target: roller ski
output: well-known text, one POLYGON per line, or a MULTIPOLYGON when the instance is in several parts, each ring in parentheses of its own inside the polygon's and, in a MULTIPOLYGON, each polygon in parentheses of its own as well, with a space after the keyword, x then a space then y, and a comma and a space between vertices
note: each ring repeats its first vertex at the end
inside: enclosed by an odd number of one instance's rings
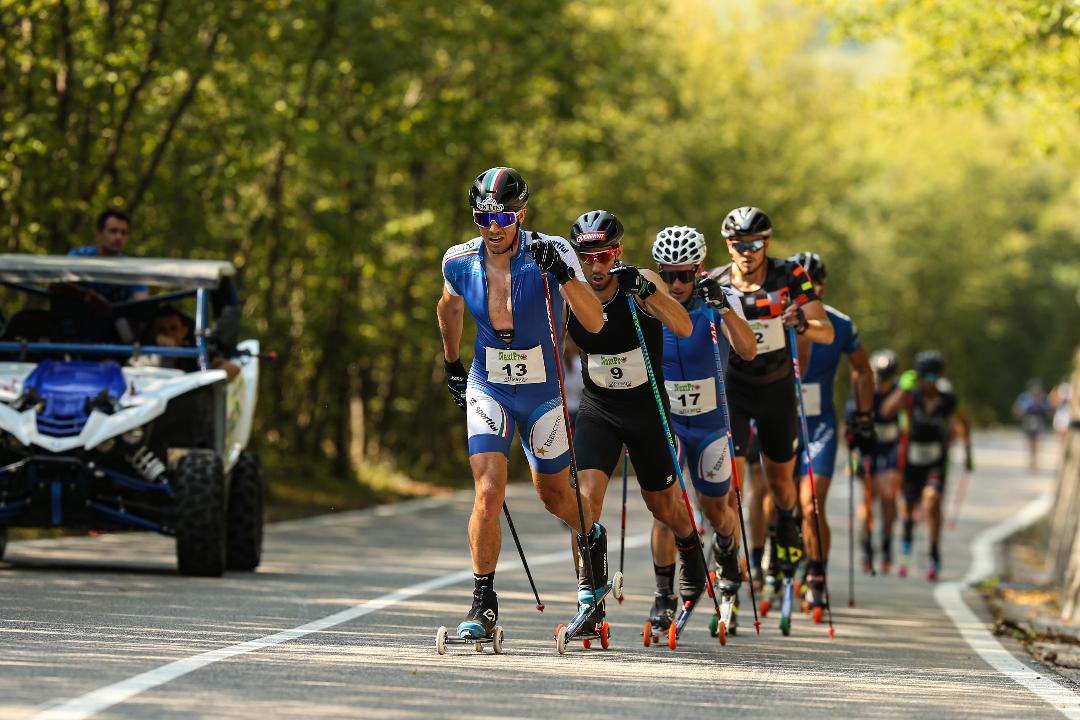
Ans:
POLYGON ((668 629, 674 621, 678 604, 678 595, 657 592, 654 597, 654 602, 648 619, 645 623, 642 635, 644 647, 659 643, 661 635, 666 635, 668 629))
POLYGON ((789 636, 791 631, 791 619, 796 592, 795 585, 796 568, 803 555, 803 547, 800 523, 796 517, 780 518, 778 525, 776 553, 779 561, 780 577, 780 617, 779 626, 783 636, 789 636))
POLYGON ((485 645, 490 645, 496 654, 502 654, 504 634, 503 628, 497 624, 498 612, 498 602, 495 592, 485 588, 474 592, 472 606, 466 617, 457 627, 454 635, 449 635, 448 629, 444 626, 439 627, 436 634, 436 649, 439 655, 445 655, 447 645, 472 645, 477 653, 482 653, 485 645))
POLYGON ((573 640, 581 640, 586 649, 591 648, 591 640, 599 640, 603 649, 607 649, 609 645, 609 626, 605 619, 605 599, 608 595, 621 596, 623 591, 623 574, 617 571, 611 580, 607 579, 608 572, 606 532, 602 526, 595 524, 587 542, 579 538, 578 569, 579 578, 578 599, 578 612, 567 625, 557 625, 555 633, 556 649, 560 655, 566 652, 567 644, 573 640), (596 588, 590 588, 590 574, 595 576, 596 588))
POLYGON ((602 649, 609 648, 610 628, 605 619, 604 599, 610 595, 620 596, 623 590, 623 574, 617 571, 609 582, 594 592, 586 590, 579 592, 579 606, 577 614, 566 625, 560 624, 556 627, 554 638, 559 655, 565 654, 569 642, 576 640, 581 640, 585 649, 590 649, 592 640, 599 640, 602 649))
POLYGON ((731 582, 723 579, 719 579, 716 586, 720 599, 720 615, 712 617, 710 621, 710 634, 714 637, 718 637, 721 645, 726 645, 728 636, 733 636, 737 634, 737 627, 739 604, 739 593, 740 583, 731 582))
MULTIPOLYGON (((687 547, 679 546, 680 564, 679 594, 682 605, 674 620, 667 628, 668 647, 674 651, 678 645, 678 640, 706 589, 708 582, 706 569, 703 564, 703 556, 700 552, 700 545, 694 548, 694 543, 701 542, 696 540, 687 547)), ((642 635, 651 639, 652 633, 642 635)))
POLYGON ((759 605, 759 612, 762 617, 766 617, 771 609, 779 604, 779 599, 782 594, 782 577, 780 573, 780 561, 777 554, 777 546, 774 532, 770 532, 769 543, 769 550, 766 556, 767 563, 764 564, 762 582, 760 588, 762 598, 759 605))
POLYGON ((827 603, 825 593, 825 577, 820 564, 815 562, 810 565, 806 579, 806 593, 804 601, 815 624, 821 624, 824 620, 824 614, 827 603))
POLYGON ((710 619, 710 634, 714 637, 718 637, 722 646, 726 644, 727 636, 736 634, 737 630, 738 594, 743 576, 743 571, 738 559, 739 547, 735 545, 726 551, 720 549, 714 534, 713 553, 718 565, 718 571, 715 577, 715 587, 719 594, 720 614, 710 619))
POLYGON ((907 540, 901 540, 901 557, 897 572, 897 575, 901 578, 905 578, 908 573, 908 568, 911 563, 912 551, 912 542, 907 540))

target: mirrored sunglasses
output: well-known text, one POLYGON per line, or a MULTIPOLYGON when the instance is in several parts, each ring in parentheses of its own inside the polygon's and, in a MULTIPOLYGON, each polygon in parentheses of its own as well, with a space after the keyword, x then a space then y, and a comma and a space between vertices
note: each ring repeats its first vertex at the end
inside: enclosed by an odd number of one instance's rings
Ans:
POLYGON ((517 213, 513 212, 489 212, 473 211, 474 223, 481 228, 488 228, 492 222, 503 228, 511 226, 517 222, 517 213))
POLYGON ((591 253, 580 253, 580 257, 585 264, 593 264, 598 262, 605 263, 611 260, 615 255, 620 246, 616 246, 600 251, 591 253))

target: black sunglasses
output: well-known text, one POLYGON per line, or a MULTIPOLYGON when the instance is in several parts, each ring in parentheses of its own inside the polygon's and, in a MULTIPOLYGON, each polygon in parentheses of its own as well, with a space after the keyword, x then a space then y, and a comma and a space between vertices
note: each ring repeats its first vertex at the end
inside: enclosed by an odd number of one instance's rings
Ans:
POLYGON ((670 284, 677 280, 683 283, 691 283, 695 281, 696 275, 695 270, 662 270, 658 273, 665 283, 670 284))

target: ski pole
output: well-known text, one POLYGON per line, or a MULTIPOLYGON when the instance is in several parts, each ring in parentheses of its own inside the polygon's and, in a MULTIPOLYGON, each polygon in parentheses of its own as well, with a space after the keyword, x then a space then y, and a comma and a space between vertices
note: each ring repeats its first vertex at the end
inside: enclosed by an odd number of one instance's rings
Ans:
MULTIPOLYGON (((733 484, 736 494, 740 528, 748 571, 751 566, 751 561, 748 537, 746 531, 743 509, 741 485, 735 454, 729 409, 726 392, 726 384, 719 349, 719 344, 715 322, 710 319, 710 326, 720 394, 722 411, 725 424, 732 475, 733 484)), ((750 578, 749 589, 754 616, 754 623, 756 634, 760 635, 761 628, 753 580, 750 578)))
POLYGON ((855 607, 855 579, 854 558, 855 554, 854 545, 854 470, 855 460, 852 448, 849 445, 849 454, 847 466, 847 471, 849 482, 849 496, 848 500, 849 520, 848 526, 849 542, 849 590, 848 607, 855 607))
POLYGON ((794 326, 788 325, 788 335, 795 380, 795 392, 803 442, 803 456, 809 482, 813 503, 815 535, 821 562, 823 585, 830 638, 835 638, 835 632, 831 610, 831 602, 828 587, 823 545, 821 538, 820 515, 813 471, 809 450, 809 436, 802 393, 801 374, 796 343, 796 335, 794 326))
POLYGON ((546 272, 541 271, 545 294, 547 316, 554 355, 563 413, 563 419, 570 461, 569 467, 572 485, 574 489, 581 532, 579 546, 581 548, 590 589, 590 607, 596 608, 596 588, 594 570, 588 546, 588 536, 591 532, 591 527, 586 529, 581 494, 578 480, 572 430, 567 406, 561 356, 555 326, 549 281, 546 272))
POLYGON ((536 607, 539 612, 543 612, 545 605, 541 601, 531 572, 507 505, 504 500, 502 508, 510 530, 512 535, 536 600, 536 607))
POLYGON ((946 526, 949 531, 955 530, 957 519, 966 494, 967 486, 969 484, 970 474, 966 469, 961 474, 959 484, 953 505, 953 508, 946 526))
MULTIPOLYGON (((874 522, 873 515, 874 489, 873 476, 871 470, 871 459, 863 455, 860 450, 860 457, 862 465, 862 476, 864 487, 864 501, 866 517, 866 528, 867 536, 872 544, 874 522)), ((871 576, 876 576, 876 571, 871 558, 870 572, 871 576)))
POLYGON ((674 438, 669 426, 666 412, 659 391, 657 382, 652 367, 639 319, 634 296, 627 294, 626 298, 629 304, 631 315, 639 343, 651 388, 668 444, 669 450, 690 522, 695 535, 709 593, 712 598, 716 615, 720 617, 719 601, 715 592, 712 581, 709 575, 708 567, 691 503, 687 491, 676 449, 674 438))
MULTIPOLYGON (((624 564, 627 509, 628 462, 629 464, 628 449, 624 447, 623 468, 622 501, 619 571, 623 573, 624 564)), ((625 597, 621 593, 616 599, 621 605, 625 597)))

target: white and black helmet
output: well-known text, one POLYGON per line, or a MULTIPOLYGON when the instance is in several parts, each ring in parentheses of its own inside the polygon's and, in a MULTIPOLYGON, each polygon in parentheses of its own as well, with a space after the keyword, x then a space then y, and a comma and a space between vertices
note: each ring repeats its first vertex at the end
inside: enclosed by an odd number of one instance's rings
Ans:
POLYGON ((657 263, 670 265, 699 264, 704 260, 706 253, 705 236, 696 229, 688 226, 669 226, 660 231, 657 235, 652 248, 652 257, 657 263))
POLYGON ((741 236, 749 236, 772 237, 772 225, 768 216, 758 208, 750 206, 743 206, 730 211, 723 221, 721 233, 724 238, 728 239, 741 236))

